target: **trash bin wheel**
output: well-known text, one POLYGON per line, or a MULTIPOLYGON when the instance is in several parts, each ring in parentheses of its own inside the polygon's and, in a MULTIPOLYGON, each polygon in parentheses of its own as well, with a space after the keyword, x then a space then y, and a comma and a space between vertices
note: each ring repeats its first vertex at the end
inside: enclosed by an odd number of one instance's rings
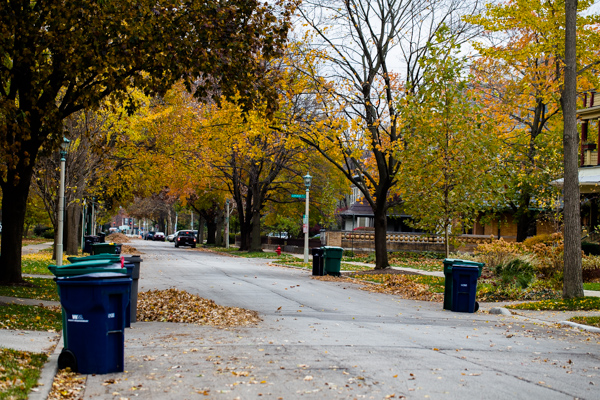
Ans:
POLYGON ((72 372, 77 372, 77 361, 75 356, 73 352, 67 349, 63 349, 60 354, 58 358, 58 368, 61 369, 70 368, 72 372))
POLYGON ((196 248, 196 245, 191 245, 191 248, 196 248))
POLYGON ((477 312, 479 309, 479 303, 476 301, 475 300, 474 312, 477 312))

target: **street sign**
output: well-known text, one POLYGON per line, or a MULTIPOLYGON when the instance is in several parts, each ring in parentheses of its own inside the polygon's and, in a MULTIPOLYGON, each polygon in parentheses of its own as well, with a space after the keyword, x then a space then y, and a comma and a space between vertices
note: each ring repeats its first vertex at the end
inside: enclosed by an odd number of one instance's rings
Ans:
POLYGON ((294 198, 298 198, 305 199, 306 197, 306 195, 304 194, 291 194, 291 197, 294 198))

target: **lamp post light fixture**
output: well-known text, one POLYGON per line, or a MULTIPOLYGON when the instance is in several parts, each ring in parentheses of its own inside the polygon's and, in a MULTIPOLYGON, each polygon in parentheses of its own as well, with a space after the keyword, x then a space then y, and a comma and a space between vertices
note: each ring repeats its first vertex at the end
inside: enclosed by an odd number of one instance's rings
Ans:
POLYGON ((305 213, 303 223, 303 228, 305 236, 304 245, 304 263, 308 263, 308 257, 309 235, 309 191, 312 179, 312 177, 308 173, 303 177, 306 188, 305 209, 305 213))
POLYGON ((65 176, 65 167, 67 152, 71 141, 64 137, 60 147, 60 173, 58 207, 58 227, 56 245, 56 266, 62 266, 63 246, 63 236, 64 214, 64 198, 65 176))

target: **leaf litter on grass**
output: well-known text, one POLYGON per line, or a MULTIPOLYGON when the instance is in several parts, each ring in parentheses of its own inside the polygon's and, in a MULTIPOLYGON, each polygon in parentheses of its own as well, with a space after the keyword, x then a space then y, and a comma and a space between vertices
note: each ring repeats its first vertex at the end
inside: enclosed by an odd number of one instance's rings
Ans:
POLYGON ((140 321, 146 321, 190 323, 222 327, 243 326, 254 325, 261 321, 258 312, 236 307, 229 307, 217 305, 214 301, 203 298, 175 288, 164 290, 152 290, 138 294, 138 303, 137 316, 140 321))
POLYGON ((36 385, 39 378, 41 369, 48 357, 46 354, 36 353, 31 353, 22 351, 0 348, 0 398, 13 399, 27 399, 29 390, 36 385))
MULTIPOLYGON (((380 271, 373 270, 357 273, 353 273, 349 275, 355 281, 365 285, 359 289, 376 293, 382 293, 395 295, 405 299, 431 301, 439 302, 443 301, 443 293, 438 293, 435 288, 442 282, 443 285, 443 278, 424 276, 417 274, 388 268, 380 271)), ((347 282, 346 274, 341 277, 325 276, 312 278, 317 280, 347 282)))

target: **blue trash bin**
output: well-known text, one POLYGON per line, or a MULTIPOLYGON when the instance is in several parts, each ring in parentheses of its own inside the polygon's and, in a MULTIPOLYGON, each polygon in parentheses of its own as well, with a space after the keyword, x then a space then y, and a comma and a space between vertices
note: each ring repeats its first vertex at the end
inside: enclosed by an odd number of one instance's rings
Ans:
POLYGON ((453 281, 452 288, 452 306, 451 310, 457 312, 463 312, 472 313, 477 311, 479 307, 478 303, 476 301, 476 296, 477 282, 479 274, 479 267, 475 265, 454 265, 452 269, 452 277, 453 281))
POLYGON ((59 368, 69 367, 74 371, 84 374, 101 374, 124 371, 124 336, 126 309, 129 303, 131 278, 118 273, 100 272, 89 274, 55 279, 60 290, 60 301, 66 315, 66 323, 69 334, 65 344, 65 348, 59 357, 59 368))

